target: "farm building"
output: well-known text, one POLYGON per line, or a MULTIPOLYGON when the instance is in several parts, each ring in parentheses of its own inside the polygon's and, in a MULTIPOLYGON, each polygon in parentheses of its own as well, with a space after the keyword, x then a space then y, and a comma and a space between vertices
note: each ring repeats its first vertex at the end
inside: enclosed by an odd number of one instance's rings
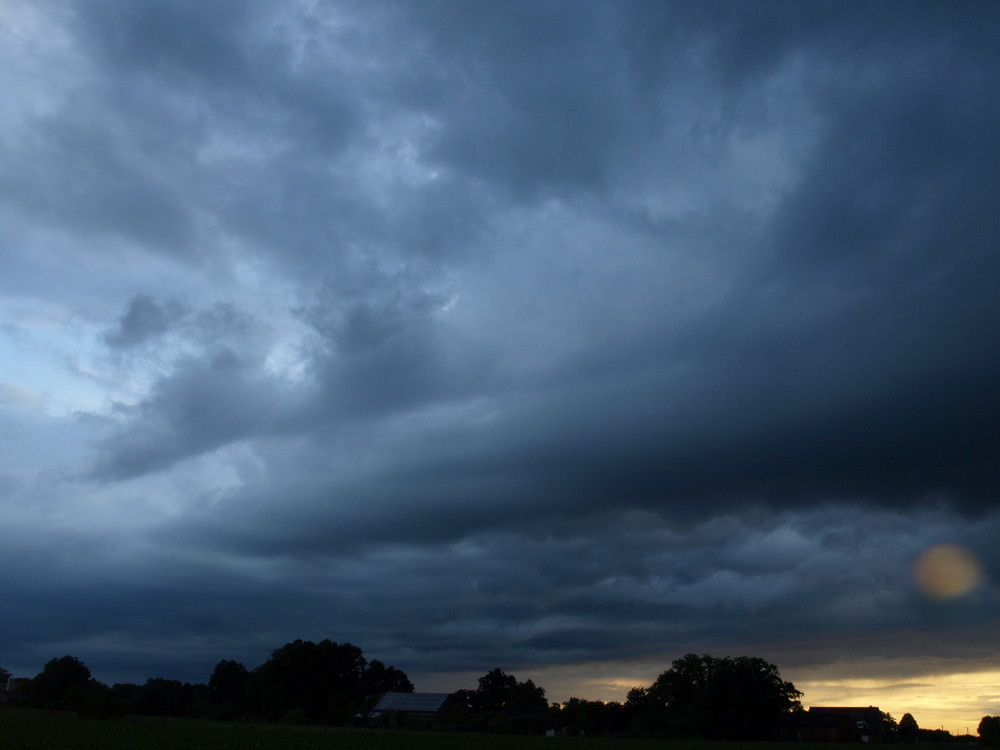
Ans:
POLYGON ((784 716, 781 734, 786 739, 798 741, 817 741, 840 742, 859 741, 869 743, 880 743, 882 739, 882 713, 878 707, 812 707, 806 712, 784 716))
POLYGON ((372 712, 367 715, 368 720, 387 720, 391 723, 410 720, 430 720, 440 718, 455 704, 454 693, 410 693, 390 692, 383 695, 376 704, 372 712))

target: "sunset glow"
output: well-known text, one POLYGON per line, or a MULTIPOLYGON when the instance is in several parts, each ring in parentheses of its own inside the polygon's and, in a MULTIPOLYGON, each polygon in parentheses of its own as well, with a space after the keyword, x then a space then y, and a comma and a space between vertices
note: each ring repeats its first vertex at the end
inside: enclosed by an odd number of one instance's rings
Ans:
POLYGON ((1000 715, 1000 670, 947 674, 915 674, 904 684, 867 679, 826 682, 822 680, 808 680, 796 681, 796 686, 804 692, 803 705, 875 705, 898 720, 905 713, 912 714, 921 728, 932 729, 942 728, 954 734, 976 733, 976 729, 983 715, 1000 715))

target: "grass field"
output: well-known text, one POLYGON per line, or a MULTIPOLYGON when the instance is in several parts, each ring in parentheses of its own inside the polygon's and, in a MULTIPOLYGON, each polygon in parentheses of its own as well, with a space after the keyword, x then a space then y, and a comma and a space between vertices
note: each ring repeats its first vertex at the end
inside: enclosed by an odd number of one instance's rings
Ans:
MULTIPOLYGON (((80 718, 73 715, 16 708, 0 707, 0 750, 461 750, 468 748, 487 750, 523 750, 569 748, 583 750, 738 750, 742 747, 754 750, 801 750, 802 746, 795 743, 749 743, 646 740, 615 738, 558 738, 372 730, 329 729, 278 725, 226 723, 197 720, 132 717, 108 721, 80 718)), ((824 745, 822 750, 857 750, 858 745, 824 745)))

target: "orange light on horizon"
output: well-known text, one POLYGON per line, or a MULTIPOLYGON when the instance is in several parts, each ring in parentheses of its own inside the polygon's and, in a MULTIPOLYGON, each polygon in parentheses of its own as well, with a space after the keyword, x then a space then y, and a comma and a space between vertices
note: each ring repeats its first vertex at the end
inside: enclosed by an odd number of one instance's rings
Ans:
POLYGON ((912 676, 905 682, 870 679, 795 680, 796 687, 803 691, 803 705, 807 707, 813 705, 873 705, 890 714, 898 721, 905 712, 913 715, 920 727, 926 729, 944 729, 955 735, 970 733, 974 736, 982 716, 1000 714, 1000 670, 978 672, 958 672, 951 674, 933 674, 912 676))
MULTIPOLYGON (((811 706, 876 706, 899 720, 904 713, 911 713, 923 729, 944 729, 955 735, 970 733, 975 736, 980 719, 986 715, 1000 715, 1000 671, 965 671, 960 667, 954 673, 912 673, 902 681, 898 676, 884 679, 854 677, 840 664, 835 674, 823 675, 823 668, 810 667, 808 677, 795 669, 781 671, 803 692, 802 704, 805 709, 811 706)), ((627 691, 636 686, 648 686, 656 678, 654 673, 629 665, 620 671, 605 663, 597 676, 591 670, 595 665, 566 666, 537 670, 533 675, 537 683, 546 686, 549 699, 560 703, 572 696, 594 700, 624 702, 627 691)), ((863 669, 870 674, 871 662, 863 669)))
MULTIPOLYGON (((911 660, 865 658, 855 662, 841 661, 828 665, 815 664, 781 670, 783 678, 790 680, 803 694, 801 701, 804 708, 815 706, 874 706, 898 719, 909 712, 923 729, 943 729, 954 735, 969 733, 975 736, 981 717, 1000 714, 1000 669, 978 670, 973 662, 944 663, 940 660, 915 658, 911 660)), ((562 703, 572 697, 591 700, 624 702, 630 688, 650 685, 669 662, 657 660, 652 662, 595 662, 548 666, 516 672, 518 679, 529 678, 544 688, 549 702, 562 703)), ((474 685, 477 674, 437 674, 433 680, 421 679, 421 689, 442 692, 455 689, 456 685, 474 685)))

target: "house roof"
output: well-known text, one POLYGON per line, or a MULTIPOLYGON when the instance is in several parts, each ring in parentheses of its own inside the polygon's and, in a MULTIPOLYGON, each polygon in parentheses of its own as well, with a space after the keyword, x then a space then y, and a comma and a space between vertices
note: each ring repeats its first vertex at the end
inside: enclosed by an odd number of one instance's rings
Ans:
POLYGON ((411 713, 433 714, 438 712, 452 694, 448 693, 407 693, 389 692, 382 696, 374 708, 375 712, 388 711, 395 711, 411 713))
POLYGON ((810 707, 809 712, 832 714, 845 714, 854 717, 864 717, 871 716, 881 719, 881 713, 879 707, 870 706, 866 707, 810 707))

